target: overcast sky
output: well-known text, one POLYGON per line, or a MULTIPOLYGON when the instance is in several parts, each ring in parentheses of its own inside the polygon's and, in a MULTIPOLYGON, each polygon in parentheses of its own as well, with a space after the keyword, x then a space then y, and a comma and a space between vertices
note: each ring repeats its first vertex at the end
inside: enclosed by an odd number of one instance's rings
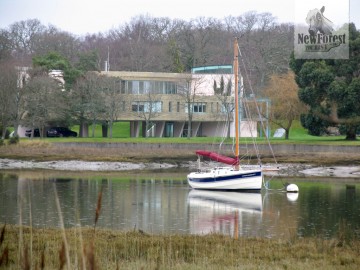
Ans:
POLYGON ((345 20, 350 16, 350 21, 355 23, 358 29, 360 28, 360 0, 354 0, 340 0, 223 0, 219 1, 201 0, 95 0, 0 0, 0 28, 7 28, 11 23, 29 19, 39 19, 43 25, 51 24, 62 30, 78 35, 89 33, 105 32, 131 21, 131 18, 140 15, 149 15, 153 17, 165 17, 182 19, 187 21, 197 17, 211 17, 221 19, 228 16, 238 16, 248 11, 269 12, 276 17, 278 22, 297 22, 307 16, 302 14, 313 8, 321 8, 324 4, 326 8, 324 15, 335 23, 345 20))

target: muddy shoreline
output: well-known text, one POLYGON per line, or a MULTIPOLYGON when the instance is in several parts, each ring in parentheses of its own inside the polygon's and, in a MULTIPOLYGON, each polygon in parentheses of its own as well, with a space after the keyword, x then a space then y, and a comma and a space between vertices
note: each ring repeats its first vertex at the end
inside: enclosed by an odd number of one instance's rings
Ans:
MULTIPOLYGON (((196 156, 193 149, 189 149, 186 147, 174 149, 153 148, 141 147, 137 143, 135 147, 120 145, 114 146, 112 144, 102 148, 79 145, 64 144, 60 145, 39 141, 33 142, 22 142, 17 145, 9 145, 0 147, 0 170, 45 170, 77 172, 109 172, 157 170, 175 170, 192 171, 197 169, 196 156)), ((286 153, 275 153, 275 161, 272 155, 262 155, 262 166, 279 167, 278 176, 307 176, 360 179, 360 153, 328 151, 312 153, 291 151, 286 153)), ((207 167, 222 166, 214 162, 204 162, 203 166, 207 167)), ((251 160, 252 163, 256 163, 256 160, 251 160)))
MULTIPOLYGON (((92 161, 70 160, 48 161, 21 160, 7 159, 0 159, 0 170, 50 170, 61 171, 84 172, 118 172, 125 171, 148 170, 152 170, 187 169, 190 171, 196 169, 197 163, 193 161, 180 163, 149 162, 147 163, 141 162, 137 163, 129 162, 110 162, 92 161)), ((263 167, 276 167, 280 170, 276 172, 266 172, 265 175, 289 176, 294 177, 298 176, 302 177, 307 176, 323 177, 346 178, 351 178, 360 179, 360 166, 353 165, 343 166, 319 166, 310 164, 288 163, 283 163, 281 164, 264 164, 263 167)), ((204 169, 218 165, 213 162, 204 162, 204 169)))

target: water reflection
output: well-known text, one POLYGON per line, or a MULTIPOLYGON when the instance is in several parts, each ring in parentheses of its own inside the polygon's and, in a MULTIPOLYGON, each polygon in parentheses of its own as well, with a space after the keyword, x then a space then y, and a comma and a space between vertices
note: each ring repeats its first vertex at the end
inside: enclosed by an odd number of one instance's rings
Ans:
POLYGON ((190 233, 197 234, 211 233, 213 232, 233 235, 252 236, 256 236, 261 226, 263 206, 262 197, 262 193, 251 193, 229 192, 193 190, 190 190, 188 198, 188 202, 190 214, 190 233))
POLYGON ((49 175, 47 171, 35 175, 22 172, 10 174, 3 171, 0 175, 0 223, 21 224, 37 227, 60 227, 60 217, 64 219, 64 227, 83 226, 93 226, 98 193, 103 190, 101 214, 97 226, 105 228, 124 230, 140 229, 152 233, 170 233, 195 234, 218 233, 251 237, 286 237, 296 235, 304 236, 319 235, 327 238, 336 234, 341 223, 345 222, 350 229, 359 229, 360 219, 360 211, 358 207, 360 200, 359 187, 355 185, 314 183, 298 180, 300 194, 289 194, 277 192, 247 193, 203 191, 191 190, 184 179, 184 173, 174 173, 120 174, 115 176, 97 177, 74 176, 64 177, 49 175), (56 208, 56 193, 58 198, 61 212, 56 208))

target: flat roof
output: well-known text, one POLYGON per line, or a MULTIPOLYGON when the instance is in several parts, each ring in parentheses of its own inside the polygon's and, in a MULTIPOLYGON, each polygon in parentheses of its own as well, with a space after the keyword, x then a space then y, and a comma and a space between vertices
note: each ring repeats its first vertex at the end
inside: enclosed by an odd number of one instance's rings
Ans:
POLYGON ((191 73, 206 73, 223 74, 232 74, 233 72, 233 66, 231 65, 210 65, 212 66, 207 66, 195 67, 191 69, 191 73))

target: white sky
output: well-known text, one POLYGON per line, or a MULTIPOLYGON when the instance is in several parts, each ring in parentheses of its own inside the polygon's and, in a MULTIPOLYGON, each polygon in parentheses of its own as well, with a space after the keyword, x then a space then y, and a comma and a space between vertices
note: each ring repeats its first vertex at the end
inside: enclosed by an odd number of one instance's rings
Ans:
POLYGON ((88 33, 106 32, 111 29, 129 22, 132 17, 147 14, 154 17, 165 17, 182 19, 187 21, 193 18, 200 17, 211 17, 221 19, 230 15, 237 16, 252 10, 259 12, 269 12, 278 19, 278 22, 295 22, 300 18, 302 13, 301 9, 304 8, 304 12, 314 8, 320 9, 324 4, 326 8, 324 15, 334 22, 338 20, 342 21, 344 18, 339 15, 348 9, 350 10, 350 21, 355 23, 358 29, 360 28, 360 0, 259 0, 223 0, 219 1, 205 0, 130 0, 126 1, 120 0, 0 0, 0 28, 6 28, 11 24, 22 20, 33 19, 39 19, 43 25, 51 24, 62 30, 68 31, 74 34, 81 35, 88 33), (306 8, 308 3, 311 8, 306 8))

